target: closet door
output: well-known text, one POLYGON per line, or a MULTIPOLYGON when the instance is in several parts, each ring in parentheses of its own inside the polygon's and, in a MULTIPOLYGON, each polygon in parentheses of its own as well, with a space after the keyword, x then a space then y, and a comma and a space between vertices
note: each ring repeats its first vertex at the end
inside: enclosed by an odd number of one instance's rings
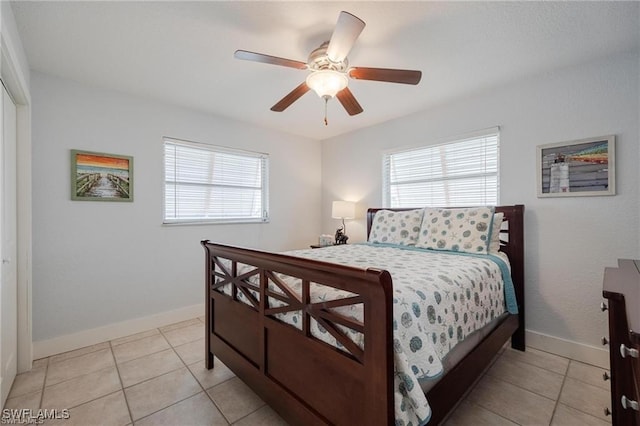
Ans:
POLYGON ((4 404, 16 374, 17 366, 17 242, 16 155, 16 106, 2 84, 2 93, 0 131, 0 254, 1 261, 0 284, 0 359, 1 406, 4 404))

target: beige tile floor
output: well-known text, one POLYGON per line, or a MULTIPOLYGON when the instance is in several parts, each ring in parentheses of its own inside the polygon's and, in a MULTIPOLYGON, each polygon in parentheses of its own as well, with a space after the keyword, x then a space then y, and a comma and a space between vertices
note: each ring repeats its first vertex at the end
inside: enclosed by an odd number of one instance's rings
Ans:
MULTIPOLYGON (((204 328, 203 317, 175 324, 35 361, 32 370, 17 376, 4 408, 37 410, 41 408, 69 409, 70 419, 49 421, 45 424, 80 425, 233 425, 256 426, 287 425, 284 421, 216 358, 216 368, 210 371, 204 368, 204 328)), ((607 425, 611 420, 603 415, 603 408, 610 405, 608 383, 602 380, 603 369, 533 349, 522 352, 504 349, 446 422, 447 426, 468 425, 546 425, 558 426, 607 425)))

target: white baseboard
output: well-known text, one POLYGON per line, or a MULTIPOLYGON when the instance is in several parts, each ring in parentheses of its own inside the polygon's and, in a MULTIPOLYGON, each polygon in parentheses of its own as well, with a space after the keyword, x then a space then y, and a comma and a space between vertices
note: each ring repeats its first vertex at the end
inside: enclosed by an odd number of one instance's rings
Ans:
POLYGON ((529 330, 526 330, 526 346, 572 359, 589 364, 604 368, 609 370, 609 350, 584 344, 529 330))
POLYGON ((3 408, 11 389, 13 382, 15 378, 15 371, 12 371, 11 365, 14 361, 15 352, 13 352, 10 357, 10 358, 5 364, 0 372, 0 403, 3 408))
POLYGON ((86 330, 45 340, 33 342, 33 353, 34 359, 38 359, 122 337, 201 316, 205 314, 204 304, 197 304, 148 316, 115 323, 92 329, 86 330))

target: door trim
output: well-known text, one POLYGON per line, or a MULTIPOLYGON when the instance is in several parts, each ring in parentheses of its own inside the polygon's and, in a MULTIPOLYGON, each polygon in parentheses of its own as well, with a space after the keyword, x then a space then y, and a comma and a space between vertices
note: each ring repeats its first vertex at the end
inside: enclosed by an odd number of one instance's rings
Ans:
MULTIPOLYGON (((13 34, 8 30, 6 25, 2 25, 0 35, 0 52, 2 64, 0 77, 16 106, 17 120, 16 126, 17 138, 17 215, 18 219, 17 234, 17 241, 18 315, 18 334, 17 363, 18 374, 31 369, 33 358, 32 329, 32 194, 31 186, 32 182, 31 173, 32 168, 31 117, 31 100, 28 81, 29 70, 22 69, 18 52, 22 52, 22 47, 19 39, 15 40, 17 33, 13 34)), ((3 15, 6 6, 2 3, 3 15)), ((6 20, 2 17, 3 24, 6 20)), ((8 19, 14 18, 10 15, 8 19)))

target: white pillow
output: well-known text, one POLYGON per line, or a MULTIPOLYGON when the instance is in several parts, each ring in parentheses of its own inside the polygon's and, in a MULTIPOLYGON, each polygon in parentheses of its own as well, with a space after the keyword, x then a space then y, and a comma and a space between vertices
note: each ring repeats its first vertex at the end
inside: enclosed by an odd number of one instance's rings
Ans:
POLYGON ((470 208, 447 209, 443 208, 426 208, 417 246, 437 250, 442 250, 482 254, 488 254, 490 235, 494 212, 494 207, 476 207, 470 208))
POLYGON ((380 210, 376 212, 372 224, 369 237, 369 242, 376 243, 381 243, 413 246, 417 243, 424 213, 424 209, 414 209, 416 210, 400 211, 380 210))
POLYGON ((504 213, 495 213, 493 217, 493 221, 489 251, 490 254, 496 253, 500 251, 500 231, 504 218, 504 213))

